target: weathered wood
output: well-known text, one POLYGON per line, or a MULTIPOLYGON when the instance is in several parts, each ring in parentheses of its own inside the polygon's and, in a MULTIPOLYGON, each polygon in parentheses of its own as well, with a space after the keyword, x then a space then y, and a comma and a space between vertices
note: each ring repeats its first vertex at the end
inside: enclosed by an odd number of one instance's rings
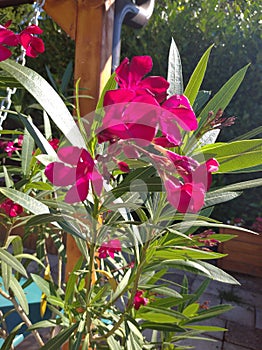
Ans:
POLYGON ((261 253, 262 247, 262 235, 257 235, 248 233, 241 231, 230 229, 221 229, 220 233, 237 235, 238 236, 229 241, 219 244, 218 249, 219 253, 229 254, 225 257, 217 260, 218 267, 226 270, 231 271, 252 275, 253 276, 262 277, 262 257, 261 253))

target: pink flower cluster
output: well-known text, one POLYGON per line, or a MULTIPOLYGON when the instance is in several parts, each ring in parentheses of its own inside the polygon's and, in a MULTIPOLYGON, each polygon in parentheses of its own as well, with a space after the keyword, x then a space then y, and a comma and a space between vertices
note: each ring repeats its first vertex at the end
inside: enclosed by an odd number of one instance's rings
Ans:
POLYGON ((104 176, 109 180, 112 175, 107 169, 107 163, 113 160, 122 172, 129 172, 130 168, 126 162, 117 160, 118 155, 123 152, 127 158, 138 158, 143 153, 146 146, 154 146, 154 152, 147 151, 146 155, 151 160, 163 181, 168 200, 179 212, 184 213, 188 212, 195 213, 202 209, 204 203, 205 195, 211 184, 211 173, 218 171, 219 163, 214 159, 208 159, 205 163, 200 163, 193 158, 175 153, 168 149, 182 145, 182 133, 196 130, 198 126, 197 120, 193 110, 187 98, 182 95, 175 95, 167 98, 167 91, 169 84, 163 77, 153 76, 143 77, 151 71, 153 63, 150 56, 137 56, 130 61, 126 58, 116 70, 116 79, 119 89, 107 91, 104 98, 105 113, 102 126, 97 130, 98 139, 99 143, 109 142, 108 155, 97 156, 95 161, 86 150, 72 146, 60 149, 58 153, 59 162, 53 162, 46 167, 45 173, 48 179, 56 186, 71 186, 65 197, 65 201, 69 203, 84 201, 87 197, 91 183, 95 194, 99 196, 102 190, 103 178, 96 168, 96 163, 101 162, 104 176))
POLYGON ((19 215, 23 212, 23 207, 18 204, 13 202, 11 199, 6 199, 0 206, 0 208, 4 210, 6 214, 10 217, 15 217, 19 215))
POLYGON ((0 141, 0 149, 3 149, 7 154, 10 158, 12 156, 14 152, 21 150, 21 148, 23 141, 23 135, 19 135, 17 141, 0 141), (17 143, 17 147, 16 145, 17 143))
POLYGON ((45 51, 45 47, 43 42, 41 38, 37 37, 36 35, 42 34, 43 31, 36 25, 31 25, 24 29, 21 33, 17 34, 7 28, 9 28, 11 24, 11 21, 9 21, 4 25, 0 25, 0 61, 3 61, 9 58, 12 54, 11 50, 7 47, 15 47, 21 45, 25 50, 27 56, 34 58, 45 51))

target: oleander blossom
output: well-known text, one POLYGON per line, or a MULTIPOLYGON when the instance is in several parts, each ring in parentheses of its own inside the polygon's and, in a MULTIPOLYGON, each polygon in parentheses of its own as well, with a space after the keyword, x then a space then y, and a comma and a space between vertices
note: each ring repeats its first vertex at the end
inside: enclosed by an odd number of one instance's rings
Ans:
POLYGON ((16 217, 20 215, 23 211, 23 207, 20 205, 16 203, 10 199, 6 199, 0 206, 0 208, 2 208, 9 217, 16 217))
POLYGON ((94 160, 91 156, 85 149, 72 146, 68 146, 58 150, 57 155, 60 161, 48 164, 45 170, 45 174, 49 181, 56 186, 71 186, 67 192, 64 200, 68 203, 77 203, 86 199, 89 191, 89 186, 91 182, 95 194, 100 195, 103 187, 103 180, 101 175, 96 168, 94 160))
POLYGON ((97 130, 99 143, 108 141, 112 143, 121 140, 141 140, 146 141, 145 145, 151 143, 169 145, 170 148, 181 144, 182 140, 180 132, 180 128, 189 131, 196 130, 198 125, 195 114, 187 98, 182 95, 174 95, 166 99, 169 84, 163 77, 157 76, 150 76, 143 79, 144 76, 151 71, 153 63, 151 56, 135 56, 130 62, 126 57, 116 70, 116 80, 119 86, 119 89, 107 91, 104 98, 104 105, 106 111, 102 127, 97 130), (158 131, 161 131, 162 135, 156 137, 158 131))
POLYGON ((42 39, 35 35, 39 35, 43 33, 42 29, 36 25, 30 25, 22 31, 19 35, 20 44, 24 47, 27 56, 34 58, 38 57, 37 56, 45 51, 45 47, 42 39))
POLYGON ((137 311, 142 305, 147 305, 149 301, 149 300, 150 299, 143 297, 144 291, 140 290, 137 290, 134 299, 134 307, 137 311))
POLYGON ((3 25, 0 25, 0 61, 3 61, 9 58, 12 54, 11 50, 8 48, 6 47, 9 46, 14 47, 18 45, 19 44, 19 40, 17 35, 12 31, 9 29, 8 29, 11 24, 11 21, 9 21, 3 25))
POLYGON ((121 252, 122 247, 121 246, 121 242, 117 239, 113 239, 115 240, 110 240, 107 242, 102 243, 102 244, 98 250, 99 256, 99 258, 106 259, 109 255, 113 260, 116 252, 121 252))

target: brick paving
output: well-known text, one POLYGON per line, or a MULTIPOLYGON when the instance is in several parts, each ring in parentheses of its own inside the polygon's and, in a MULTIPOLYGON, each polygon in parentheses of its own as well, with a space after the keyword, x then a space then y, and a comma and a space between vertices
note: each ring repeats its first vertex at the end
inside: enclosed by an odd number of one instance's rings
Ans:
MULTIPOLYGON (((210 341, 198 340, 187 340, 180 344, 182 345, 195 346, 195 350, 262 350, 262 279, 251 276, 231 273, 241 284, 240 286, 229 285, 215 281, 211 281, 206 291, 201 298, 200 302, 205 301, 209 301, 211 306, 221 303, 234 305, 234 309, 226 313, 221 315, 215 319, 208 320, 202 323, 222 327, 227 328, 228 332, 220 332, 208 333, 204 336, 210 337, 210 341)), ((39 348, 31 334, 19 345, 14 350, 38 350, 39 348)), ((199 276, 189 275, 189 281, 191 288, 191 294, 201 282, 202 278, 199 276)), ((45 330, 44 339, 48 338, 49 333, 45 330)), ((179 276, 176 270, 176 283, 179 276)))

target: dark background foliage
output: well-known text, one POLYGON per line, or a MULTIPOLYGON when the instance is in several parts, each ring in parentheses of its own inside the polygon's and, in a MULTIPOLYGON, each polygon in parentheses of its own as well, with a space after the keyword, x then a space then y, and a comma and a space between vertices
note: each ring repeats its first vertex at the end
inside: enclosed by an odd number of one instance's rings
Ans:
MULTIPOLYGON (((154 61, 153 74, 166 76, 167 60, 171 36, 175 39, 182 60, 185 85, 198 61, 204 52, 210 45, 214 44, 205 78, 202 86, 203 90, 210 90, 215 93, 236 71, 248 63, 251 63, 244 81, 230 105, 225 112, 226 116, 233 115, 238 116, 235 125, 222 131, 219 138, 220 141, 228 141, 260 125, 262 112, 261 102, 261 74, 262 68, 261 31, 262 21, 261 14, 262 6, 259 1, 229 0, 208 0, 183 0, 179 1, 167 0, 157 0, 154 13, 147 26, 139 30, 123 27, 122 34, 122 57, 131 57, 135 55, 151 55, 154 61)), ((36 60, 28 59, 27 65, 31 67, 47 77, 45 66, 49 67, 58 85, 69 61, 74 57, 74 42, 47 16, 43 13, 43 19, 39 24, 44 30, 43 38, 46 46, 46 52, 36 60)), ((234 217, 241 217, 248 222, 253 221, 256 216, 261 215, 261 189, 253 189, 245 192, 242 197, 217 207, 213 216, 225 221, 234 217)), ((13 19, 14 27, 25 19, 33 8, 29 4, 13 8, 9 7, 1 12, 8 19, 13 19)), ((226 175, 216 177, 215 185, 230 183, 251 178, 258 177, 260 173, 237 175, 226 175)))

